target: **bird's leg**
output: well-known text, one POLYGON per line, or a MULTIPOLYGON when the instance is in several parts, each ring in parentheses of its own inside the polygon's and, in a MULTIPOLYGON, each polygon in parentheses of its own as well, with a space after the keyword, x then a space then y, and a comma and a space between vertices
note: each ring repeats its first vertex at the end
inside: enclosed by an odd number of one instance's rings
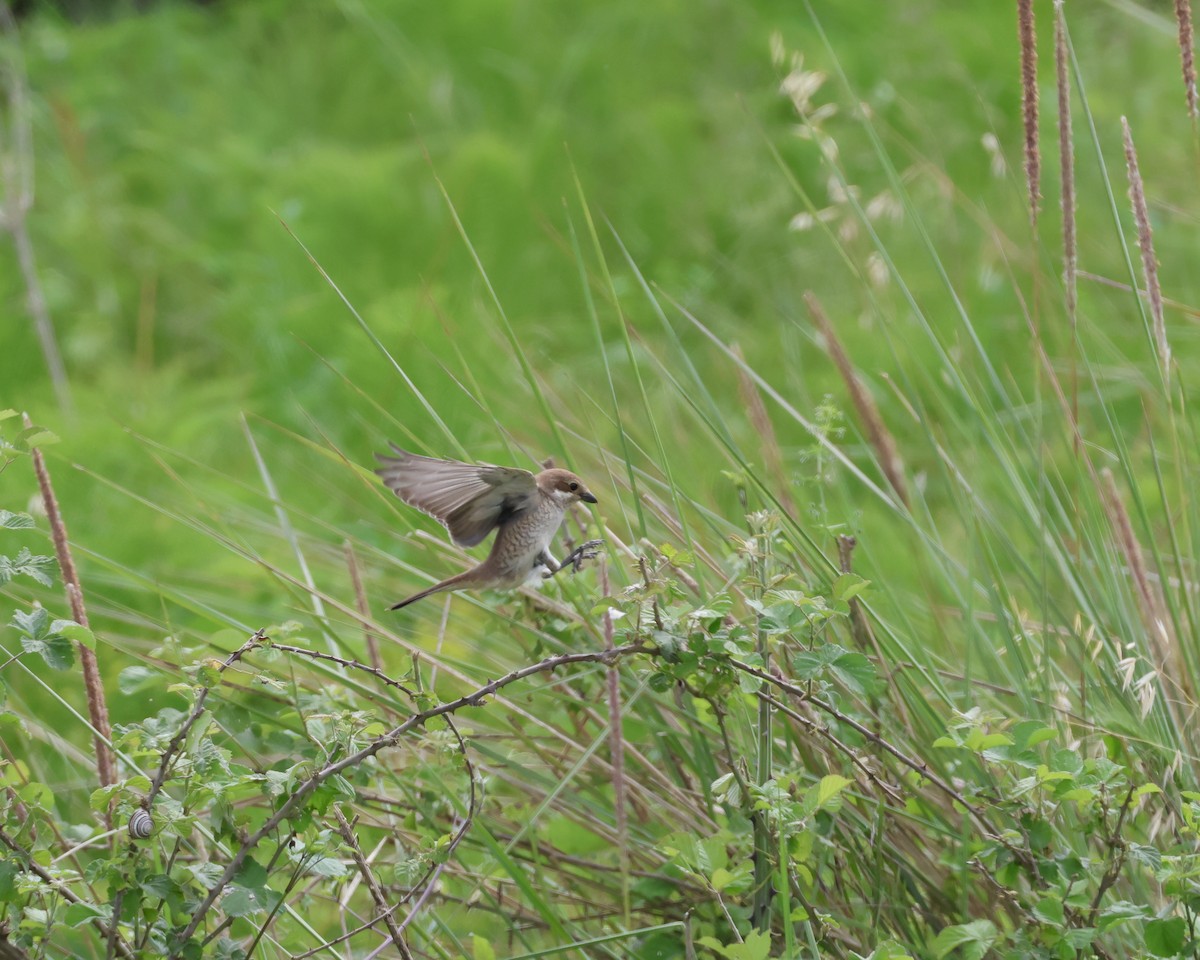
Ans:
POLYGON ((544 549, 534 558, 533 565, 534 569, 543 568, 541 572, 542 579, 550 579, 558 573, 561 567, 556 559, 550 554, 548 549, 544 549))
POLYGON ((556 568, 552 568, 551 576, 570 566, 574 573, 578 573, 584 561, 596 558, 599 554, 599 548, 606 542, 602 539, 594 539, 582 543, 566 556, 556 568))

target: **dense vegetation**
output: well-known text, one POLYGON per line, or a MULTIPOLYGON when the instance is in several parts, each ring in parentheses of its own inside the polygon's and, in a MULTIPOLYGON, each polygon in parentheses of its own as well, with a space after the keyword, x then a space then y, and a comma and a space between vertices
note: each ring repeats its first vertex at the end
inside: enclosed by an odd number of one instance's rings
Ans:
POLYGON ((1007 4, 556 4, 342 2, 165 4, 67 19, 46 6, 5 27, 5 222, 14 252, 0 259, 0 284, 11 308, 0 338, 0 597, 4 618, 0 854, 0 956, 425 957, 1190 957, 1200 936, 1197 837, 1197 442, 1188 386, 1194 377, 1197 132, 1179 65, 1192 55, 1167 7, 1036 5, 1037 49, 1007 4), (532 466, 549 456, 583 475, 601 503, 567 523, 566 539, 606 538, 604 560, 535 592, 436 597, 393 615, 387 604, 469 562, 434 523, 397 503, 370 471, 389 439, 426 454, 532 466), (40 296, 63 367, 60 377, 36 331, 40 296), (1074 201, 1063 214, 1062 142, 1074 201))

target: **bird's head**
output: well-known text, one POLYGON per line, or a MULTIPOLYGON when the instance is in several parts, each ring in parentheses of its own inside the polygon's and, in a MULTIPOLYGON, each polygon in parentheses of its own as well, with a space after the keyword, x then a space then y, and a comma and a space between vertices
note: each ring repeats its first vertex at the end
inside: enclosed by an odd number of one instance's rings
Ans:
POLYGON ((597 499, 574 473, 563 469, 552 468, 543 471, 535 476, 539 489, 564 508, 578 501, 596 503, 597 499))

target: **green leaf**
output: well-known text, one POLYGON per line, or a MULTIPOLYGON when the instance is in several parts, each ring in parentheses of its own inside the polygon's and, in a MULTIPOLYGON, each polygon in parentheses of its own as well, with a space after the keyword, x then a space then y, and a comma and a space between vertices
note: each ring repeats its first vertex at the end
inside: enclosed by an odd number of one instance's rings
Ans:
POLYGON ((121 788, 121 784, 117 783, 100 787, 92 791, 89 797, 89 804, 91 810, 98 811, 107 810, 114 796, 120 792, 121 788))
POLYGON ((43 783, 36 781, 28 781, 17 790, 17 794, 23 802, 29 806, 45 810, 53 809, 54 801, 54 792, 50 787, 43 783))
POLYGON ((875 666, 862 654, 848 651, 836 644, 828 643, 817 647, 811 651, 804 651, 794 657, 792 666, 797 678, 803 680, 813 680, 828 674, 855 693, 862 695, 869 694, 875 687, 877 680, 875 666))
POLYGON ((108 919, 111 915, 112 907, 95 905, 81 901, 72 903, 65 910, 64 919, 68 926, 78 927, 97 919, 108 919))
POLYGON ((933 956, 940 960, 959 947, 963 948, 961 955, 969 960, 981 960, 998 938, 998 930, 994 924, 986 920, 978 920, 970 923, 946 927, 937 936, 931 945, 933 956))
POLYGON ((1127 901, 1119 901, 1111 904, 1102 910, 1099 915, 1099 928, 1102 933, 1135 919, 1145 919, 1153 915, 1149 907, 1127 901))
POLYGON ((1130 859, 1142 864, 1154 871, 1158 871, 1162 865, 1162 853, 1156 847, 1134 843, 1129 843, 1126 848, 1130 859))
POLYGON ((835 601, 848 601, 860 595, 870 585, 870 581, 851 573, 841 575, 835 580, 832 589, 832 596, 835 601))
POLYGON ((1039 901, 1033 910, 1034 916, 1043 922, 1058 928, 1062 927, 1064 920, 1064 908, 1061 900, 1053 897, 1046 897, 1039 901))
POLYGON ((738 943, 724 944, 712 936, 705 936, 697 939, 696 943, 717 953, 728 960, 766 960, 770 954, 770 935, 766 932, 755 930, 748 933, 743 942, 738 943))
POLYGON ((348 872, 346 866, 340 860, 330 857, 317 857, 304 862, 304 868, 305 872, 312 875, 327 877, 343 877, 348 872))
POLYGON ((473 960, 496 960, 496 955, 490 941, 476 934, 472 934, 472 952, 473 960))
POLYGON ((252 857, 247 857, 233 878, 232 882, 247 888, 265 888, 268 878, 268 871, 252 857))
POLYGON ((710 881, 714 889, 719 892, 725 889, 729 884, 735 880, 734 874, 725 868, 718 868, 711 876, 710 881))
POLYGON ((118 674, 118 688, 122 694, 127 696, 136 694, 163 682, 164 676, 161 672, 139 664, 127 667, 118 674))
POLYGON ((48 631, 49 622, 49 616, 46 610, 40 606, 34 608, 27 613, 19 610, 14 612, 11 624, 28 637, 35 640, 44 637, 48 631))
POLYGON ((50 445, 59 442, 59 438, 52 432, 36 425, 21 430, 13 439, 12 446, 22 452, 28 452, 35 447, 50 445))
POLYGON ((738 944, 732 944, 727 947, 727 956, 732 960, 767 960, 770 954, 771 946, 771 938, 769 932, 759 930, 755 930, 747 934, 743 942, 738 944))
POLYGON ((815 810, 823 809, 842 793, 845 788, 850 785, 853 781, 839 775, 831 775, 824 776, 815 789, 815 810))
POLYGON ((894 940, 884 940, 877 945, 867 960, 913 960, 906 947, 894 940))
POLYGON ((0 509, 0 528, 13 529, 26 529, 34 527, 34 520, 29 514, 23 513, 16 513, 6 510, 0 509))
POLYGON ((75 649, 71 643, 66 637, 56 634, 50 634, 41 639, 35 639, 28 637, 22 637, 22 647, 26 652, 35 653, 41 656, 48 666, 57 670, 66 670, 71 668, 75 661, 75 649))
POLYGON ((1147 950, 1153 955, 1159 957, 1174 957, 1182 951, 1187 930, 1186 923, 1182 917, 1172 917, 1167 919, 1158 919, 1147 922, 1144 929, 1144 940, 1147 950))
POLYGON ((266 888, 249 888, 234 884, 231 884, 220 901, 221 907, 227 915, 234 917, 242 917, 266 911, 269 907, 266 888))
POLYGON ((852 652, 839 657, 832 665, 832 672, 842 684, 852 691, 860 695, 868 695, 874 691, 877 683, 877 674, 875 666, 864 654, 852 652))
POLYGON ((20 871, 16 863, 11 860, 2 860, 0 864, 0 902, 11 902, 17 898, 16 879, 20 871))
POLYGON ((1096 928, 1090 927, 1081 927, 1077 928, 1069 928, 1063 932, 1064 938, 1069 944, 1077 950, 1083 950, 1090 946, 1094 941, 1098 932, 1096 928))
POLYGON ((96 649, 96 640, 92 630, 72 620, 54 620, 51 625, 51 631, 92 650, 96 649))

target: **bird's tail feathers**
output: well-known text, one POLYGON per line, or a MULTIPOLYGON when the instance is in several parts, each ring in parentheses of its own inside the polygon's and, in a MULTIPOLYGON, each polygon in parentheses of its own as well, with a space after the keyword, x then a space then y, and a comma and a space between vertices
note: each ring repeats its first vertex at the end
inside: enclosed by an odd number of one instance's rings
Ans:
POLYGON ((449 578, 406 598, 391 606, 389 610, 397 610, 433 594, 458 588, 464 585, 472 579, 471 572, 469 571, 449 578))

